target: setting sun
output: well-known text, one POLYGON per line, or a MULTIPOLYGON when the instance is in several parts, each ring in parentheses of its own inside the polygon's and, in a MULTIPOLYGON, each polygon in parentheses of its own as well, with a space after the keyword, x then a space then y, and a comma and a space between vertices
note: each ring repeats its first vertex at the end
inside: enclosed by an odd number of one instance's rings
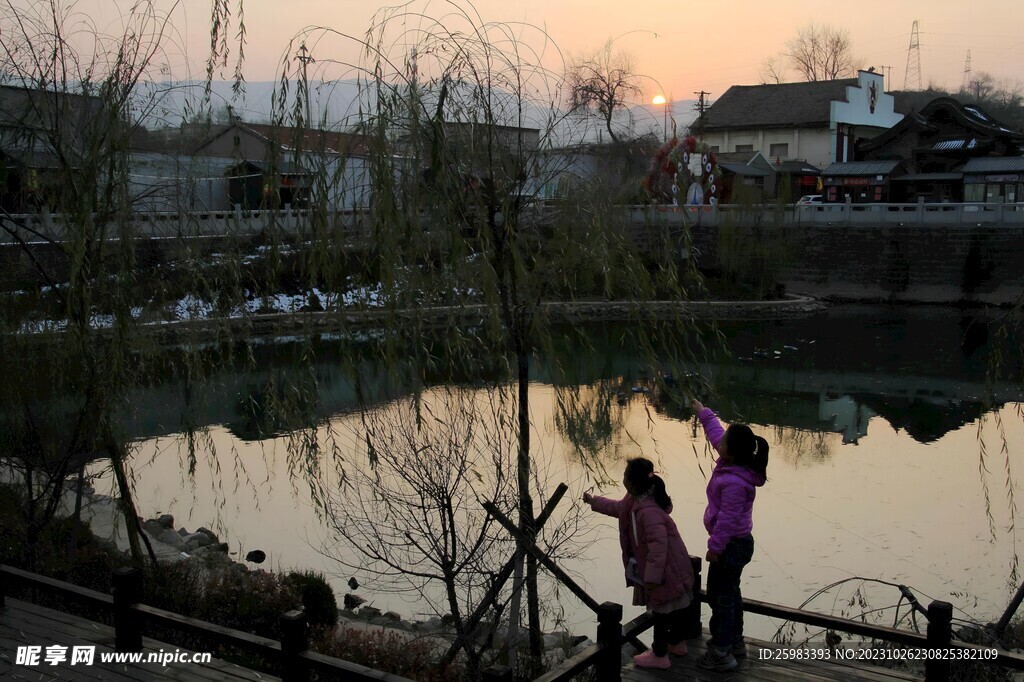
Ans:
POLYGON ((652 104, 657 105, 662 105, 666 104, 666 98, 662 95, 655 95, 652 101, 652 104))

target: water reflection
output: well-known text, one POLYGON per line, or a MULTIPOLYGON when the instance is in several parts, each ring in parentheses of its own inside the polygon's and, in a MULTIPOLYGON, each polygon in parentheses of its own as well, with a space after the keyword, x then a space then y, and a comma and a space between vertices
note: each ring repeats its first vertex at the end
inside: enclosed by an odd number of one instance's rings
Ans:
MULTIPOLYGON (((986 354, 999 339, 979 312, 967 323, 946 309, 841 307, 807 320, 722 325, 734 357, 719 357, 691 371, 709 379, 709 394, 701 397, 728 421, 745 420, 772 443, 773 464, 755 516, 758 552, 743 589, 752 597, 796 606, 821 586, 852 576, 877 577, 912 585, 921 597, 946 598, 978 618, 997 618, 1009 597, 1008 575, 1015 564, 1015 529, 1022 520, 1005 497, 1017 487, 1011 473, 1023 467, 1024 424, 1015 409, 1023 396, 1018 383, 986 381, 986 354)), ((332 573, 336 566, 319 553, 324 544, 336 541, 318 520, 305 485, 290 485, 285 418, 273 412, 275 383, 292 349, 261 345, 255 372, 222 374, 206 384, 201 404, 185 380, 169 375, 138 393, 126 428, 140 444, 135 469, 140 510, 148 516, 166 510, 176 514, 182 526, 207 525, 219 517, 235 551, 264 548, 272 566, 306 566, 332 573), (200 460, 194 487, 180 468, 182 414, 190 405, 195 424, 210 426, 210 444, 220 453, 231 453, 230 465, 200 460)), ((645 377, 612 324, 584 351, 570 345, 559 352, 566 356, 540 363, 531 397, 540 473, 547 483, 568 480, 574 500, 590 486, 616 495, 622 459, 640 452, 656 461, 678 506, 673 514, 691 549, 698 551, 706 537, 700 522, 712 457, 679 395, 657 389, 665 377, 645 377), (572 366, 580 373, 576 384, 552 368, 572 366), (580 468, 581 457, 598 457, 602 467, 580 468)), ((361 456, 356 392, 327 341, 316 344, 315 399, 303 403, 334 435, 339 461, 361 456)), ((596 598, 628 602, 617 567, 615 528, 594 522, 581 557, 566 563, 596 598)), ((567 597, 562 604, 572 621, 592 628, 592 619, 567 597)), ((894 603, 897 597, 880 588, 869 599, 876 606, 894 603)), ((408 613, 416 607, 380 598, 375 605, 408 613)), ((775 628, 765 625, 752 634, 769 637, 775 628)))

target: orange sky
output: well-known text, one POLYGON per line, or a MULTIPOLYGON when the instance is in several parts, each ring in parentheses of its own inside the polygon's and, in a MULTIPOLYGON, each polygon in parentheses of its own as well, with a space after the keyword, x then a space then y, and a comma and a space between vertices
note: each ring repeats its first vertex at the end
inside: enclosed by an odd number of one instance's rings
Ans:
MULTIPOLYGON (((764 59, 779 52, 798 28, 812 21, 847 29, 863 66, 891 66, 889 88, 903 88, 912 23, 919 19, 922 82, 956 89, 962 80, 967 50, 971 52, 973 72, 989 72, 999 81, 1024 84, 1024 2, 1014 0, 864 0, 854 3, 821 3, 804 0, 735 0, 731 2, 644 0, 623 3, 604 0, 476 0, 476 9, 488 21, 525 21, 544 26, 563 53, 570 55, 594 49, 610 38, 634 55, 637 71, 649 75, 647 99, 661 90, 677 99, 692 99, 694 90, 710 90, 712 101, 732 84, 757 84, 764 59)), ((248 35, 245 75, 249 81, 274 80, 289 39, 310 25, 322 25, 362 37, 380 3, 351 0, 243 0, 248 35)), ((209 0, 180 0, 173 23, 183 49, 170 59, 176 76, 182 73, 180 52, 187 52, 194 76, 203 73, 202 63, 209 43, 209 0)), ((356 47, 339 40, 324 40, 313 53, 327 76, 330 60, 347 61, 357 58, 356 47)), ((99 26, 117 25, 113 0, 78 0, 77 10, 88 13, 99 26)), ((451 2, 414 3, 436 17, 453 10, 451 2)), ((29 0, 16 0, 14 5, 27 4, 29 0)), ((118 0, 122 7, 132 4, 125 0, 118 0)), ((172 3, 159 0, 165 8, 172 3)))

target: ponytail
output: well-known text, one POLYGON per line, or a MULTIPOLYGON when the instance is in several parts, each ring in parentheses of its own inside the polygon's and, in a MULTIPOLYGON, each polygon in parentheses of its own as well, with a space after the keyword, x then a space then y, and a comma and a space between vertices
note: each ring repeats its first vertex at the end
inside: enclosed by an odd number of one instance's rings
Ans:
POLYGON ((767 477, 766 473, 769 456, 769 445, 767 440, 763 437, 759 436, 755 436, 755 447, 748 468, 766 479, 767 477))
POLYGON ((769 443, 765 438, 754 434, 747 424, 732 424, 727 429, 724 437, 728 454, 732 464, 745 467, 765 478, 768 463, 769 443))
POLYGON ((625 476, 634 490, 640 495, 650 493, 655 502, 664 510, 668 511, 672 505, 671 499, 667 492, 664 480, 654 473, 654 464, 646 458, 632 458, 627 461, 625 476))
POLYGON ((663 510, 670 511, 672 504, 671 498, 667 493, 665 482, 660 476, 654 475, 652 478, 651 493, 654 500, 663 510))

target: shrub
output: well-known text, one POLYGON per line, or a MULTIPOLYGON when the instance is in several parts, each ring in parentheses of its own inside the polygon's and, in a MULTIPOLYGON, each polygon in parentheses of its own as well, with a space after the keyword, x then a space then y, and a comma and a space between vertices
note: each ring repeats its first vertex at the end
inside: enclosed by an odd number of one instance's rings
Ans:
POLYGON ((338 622, 338 611, 336 598, 332 589, 322 574, 311 571, 291 572, 284 579, 299 593, 309 624, 312 628, 333 628, 338 622))
POLYGON ((204 584, 206 577, 204 569, 192 560, 153 565, 147 562, 144 570, 143 589, 143 601, 151 606, 187 616, 195 616, 199 611, 204 598, 204 584))
POLYGON ((301 602, 297 591, 278 575, 261 571, 246 572, 234 570, 227 570, 210 578, 197 615, 200 619, 274 639, 280 639, 279 618, 284 612, 301 607, 301 602))
POLYGON ((327 632, 312 643, 312 648, 323 654, 369 667, 373 669, 418 680, 420 682, 451 682, 461 679, 461 671, 455 666, 441 668, 437 661, 436 644, 427 639, 419 639, 382 629, 364 630, 347 628, 338 639, 327 632))

